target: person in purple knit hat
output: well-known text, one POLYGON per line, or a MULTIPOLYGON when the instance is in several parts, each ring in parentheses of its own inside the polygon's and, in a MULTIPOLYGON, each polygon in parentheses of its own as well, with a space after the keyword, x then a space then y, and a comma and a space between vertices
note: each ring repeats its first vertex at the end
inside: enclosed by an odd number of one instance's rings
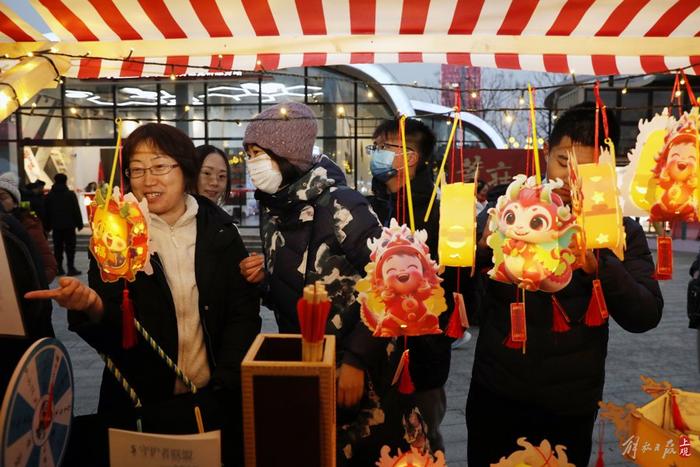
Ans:
POLYGON ((260 204, 261 217, 260 222, 264 256, 250 256, 241 262, 241 272, 250 282, 261 283, 265 305, 274 312, 279 331, 285 333, 300 333, 296 305, 306 285, 321 281, 325 286, 332 304, 325 334, 335 334, 337 343, 338 387, 338 465, 372 465, 379 457, 378 434, 383 428, 384 416, 374 371, 386 358, 386 341, 372 337, 370 331, 360 320, 354 284, 364 275, 364 267, 371 260, 367 240, 381 236, 382 228, 365 197, 347 186, 344 172, 327 155, 314 156, 313 151, 317 133, 316 118, 311 109, 303 104, 290 102, 271 106, 256 116, 246 129, 243 143, 248 156, 246 166, 256 190, 255 196, 260 204))

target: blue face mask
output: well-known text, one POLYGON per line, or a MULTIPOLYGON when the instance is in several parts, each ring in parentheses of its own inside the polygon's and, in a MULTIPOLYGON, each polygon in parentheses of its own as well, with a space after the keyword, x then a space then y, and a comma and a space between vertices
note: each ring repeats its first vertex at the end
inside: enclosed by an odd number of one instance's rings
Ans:
POLYGON ((370 165, 370 170, 373 176, 379 180, 385 182, 398 173, 397 171, 393 166, 393 162, 395 157, 395 153, 388 150, 374 149, 369 151, 369 154, 371 158, 370 165))

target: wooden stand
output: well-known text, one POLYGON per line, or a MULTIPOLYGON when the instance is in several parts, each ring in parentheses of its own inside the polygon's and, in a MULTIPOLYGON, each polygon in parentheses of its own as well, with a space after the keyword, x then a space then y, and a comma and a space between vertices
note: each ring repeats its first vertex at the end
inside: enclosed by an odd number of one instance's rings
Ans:
POLYGON ((242 381, 245 448, 245 462, 247 467, 334 467, 336 452, 336 423, 335 412, 336 398, 335 353, 335 336, 325 335, 321 362, 302 361, 302 342, 300 334, 259 334, 242 362, 242 381))

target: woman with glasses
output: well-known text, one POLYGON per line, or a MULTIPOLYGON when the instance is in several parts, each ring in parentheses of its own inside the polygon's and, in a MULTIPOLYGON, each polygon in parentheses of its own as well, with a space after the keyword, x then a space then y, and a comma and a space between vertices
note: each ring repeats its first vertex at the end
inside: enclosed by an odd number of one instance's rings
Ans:
POLYGON ((198 164, 197 193, 208 198, 217 204, 222 205, 228 201, 231 188, 231 176, 229 162, 225 153, 220 149, 211 145, 200 145, 196 149, 198 164))
MULTIPOLYGON (((237 268, 216 268, 220 264, 237 264, 248 255, 231 218, 207 198, 190 194, 196 191, 198 165, 193 143, 184 133, 170 125, 151 123, 138 128, 125 140, 123 150, 124 174, 136 199, 147 199, 150 218, 149 235, 153 273, 138 272, 134 282, 127 284, 136 317, 148 332, 198 389, 194 396, 144 339, 139 339, 135 347, 126 349, 122 345, 122 307, 124 282, 106 283, 101 279, 97 263, 91 257, 89 287, 74 279, 62 278, 57 289, 30 293, 27 298, 52 298, 68 310, 70 327, 98 351, 110 356, 143 403, 143 430, 164 433, 197 433, 197 426, 193 408, 196 403, 201 410, 205 430, 223 429, 222 447, 226 465, 239 465, 242 461, 242 447, 240 393, 240 364, 249 346, 260 329, 259 302, 256 288, 248 283, 237 268)), ((128 395, 106 368, 103 376, 98 410, 107 425, 134 429, 136 414, 128 395)))

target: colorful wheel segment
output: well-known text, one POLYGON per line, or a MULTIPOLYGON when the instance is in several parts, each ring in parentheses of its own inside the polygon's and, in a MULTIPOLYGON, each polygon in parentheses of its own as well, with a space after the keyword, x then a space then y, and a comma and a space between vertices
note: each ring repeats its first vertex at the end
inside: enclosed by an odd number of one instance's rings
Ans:
POLYGON ((73 381, 72 368, 65 348, 58 340, 45 338, 37 341, 25 352, 16 367, 5 393, 0 412, 2 443, 0 447, 0 464, 9 467, 59 467, 68 441, 73 410, 73 381))

